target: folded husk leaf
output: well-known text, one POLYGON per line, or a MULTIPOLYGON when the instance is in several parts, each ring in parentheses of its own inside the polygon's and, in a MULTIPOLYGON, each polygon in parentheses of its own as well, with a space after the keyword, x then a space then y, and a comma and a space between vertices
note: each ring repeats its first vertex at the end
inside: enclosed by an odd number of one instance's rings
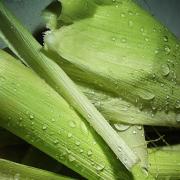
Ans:
POLYGON ((129 179, 131 176, 105 143, 87 122, 82 119, 67 102, 40 78, 30 69, 26 67, 6 53, 1 50, 0 55, 0 118, 1 116, 0 126, 8 130, 49 155, 88 179, 96 179, 100 177, 103 179, 117 179, 115 178, 129 179))
POLYGON ((47 33, 45 37, 46 50, 53 51, 80 69, 79 73, 73 74, 74 78, 86 83, 92 84, 95 86, 120 96, 124 100, 135 105, 141 110, 147 110, 153 115, 159 112, 165 116, 166 113, 173 114, 172 121, 176 121, 176 125, 180 121, 179 117, 180 105, 180 78, 179 73, 180 65, 179 61, 180 55, 180 44, 176 37, 170 33, 167 29, 150 15, 130 0, 112 1, 93 1, 85 0, 69 1, 61 0, 62 6, 62 12, 59 18, 63 22, 61 28, 47 33))

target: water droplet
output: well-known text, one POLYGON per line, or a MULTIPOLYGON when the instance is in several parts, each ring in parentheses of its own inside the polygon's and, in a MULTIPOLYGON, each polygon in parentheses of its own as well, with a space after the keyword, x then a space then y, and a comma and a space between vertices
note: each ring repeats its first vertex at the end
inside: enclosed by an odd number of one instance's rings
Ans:
POLYGON ((129 27, 132 27, 133 25, 133 21, 131 20, 130 19, 128 23, 129 27))
POLYGON ((144 32, 144 28, 140 28, 140 31, 143 32, 144 32))
POLYGON ((92 161, 91 164, 93 166, 96 164, 92 161))
POLYGON ((88 131, 86 124, 82 121, 80 125, 81 129, 84 134, 88 135, 89 132, 88 131))
POLYGON ((166 54, 169 54, 171 50, 169 46, 166 45, 164 49, 166 54))
POLYGON ((53 122, 55 122, 55 119, 53 118, 50 120, 53 122))
POLYGON ((66 150, 69 155, 71 152, 67 147, 66 150))
POLYGON ((159 85, 162 87, 164 87, 164 84, 162 83, 159 85))
POLYGON ((42 127, 43 130, 46 130, 47 128, 46 124, 45 126, 44 124, 42 127))
POLYGON ((180 100, 176 101, 175 107, 176 109, 180 109, 180 101, 178 101, 180 100))
POLYGON ((127 39, 126 38, 122 38, 121 41, 122 43, 126 43, 127 39))
POLYGON ((17 172, 14 176, 13 180, 20 180, 20 174, 18 173, 17 172))
POLYGON ((74 121, 70 121, 69 125, 71 125, 69 126, 73 128, 76 127, 76 122, 74 121))
POLYGON ((130 15, 133 15, 133 12, 132 11, 128 11, 129 16, 130 15))
POLYGON ((53 144, 58 144, 59 143, 59 139, 58 141, 57 139, 53 141, 55 143, 53 144))
POLYGON ((168 76, 170 72, 170 69, 168 65, 166 64, 165 64, 161 66, 162 70, 161 68, 162 72, 163 77, 164 76, 168 76))
POLYGON ((141 94, 140 93, 140 97, 144 100, 151 100, 155 98, 155 95, 151 93, 146 91, 147 92, 145 92, 141 94))
POLYGON ((159 53, 159 50, 155 50, 154 53, 157 54, 159 53))
POLYGON ((80 149, 80 153, 83 153, 84 152, 83 149, 80 149))
POLYGON ((118 147, 118 151, 121 152, 122 152, 122 148, 120 147, 118 147))
POLYGON ((78 141, 77 140, 75 144, 78 146, 80 145, 80 142, 78 141))
POLYGON ((72 133, 68 133, 68 138, 71 138, 72 137, 72 133))
POLYGON ((123 13, 121 13, 121 17, 125 17, 125 14, 123 13))
POLYGON ((136 127, 138 130, 142 130, 142 126, 141 125, 137 125, 136 127))
POLYGON ((129 125, 119 124, 114 124, 114 126, 116 129, 116 130, 120 131, 124 131, 130 128, 130 126, 129 125))
POLYGON ((157 31, 156 28, 153 28, 153 32, 156 32, 157 31))
POLYGON ((156 77, 155 73, 154 75, 153 73, 152 78, 155 79, 156 77))
POLYGON ((99 101, 98 101, 94 104, 99 107, 100 105, 101 107, 101 102, 99 101))
POLYGON ((176 120, 179 124, 180 122, 180 114, 176 114, 176 120))
POLYGON ((112 41, 115 41, 117 39, 114 37, 112 37, 112 41))
POLYGON ((70 154, 69 156, 68 154, 68 158, 70 162, 72 162, 76 160, 76 158, 70 154))
POLYGON ((149 40, 149 38, 145 38, 145 41, 148 42, 149 40))
POLYGON ((31 114, 29 117, 31 120, 34 119, 34 115, 31 114))
POLYGON ((88 150, 87 154, 89 155, 87 156, 92 156, 93 153, 92 150, 88 150))
POLYGON ((168 37, 166 36, 163 37, 164 42, 168 42, 168 37))
POLYGON ((142 169, 141 169, 143 173, 144 173, 147 178, 149 174, 148 175, 148 170, 147 169, 143 167, 142 169))
POLYGON ((137 134, 137 131, 133 130, 133 134, 137 134))
POLYGON ((100 163, 102 164, 98 164, 96 167, 97 172, 98 171, 102 171, 105 167, 105 164, 104 163, 100 163))

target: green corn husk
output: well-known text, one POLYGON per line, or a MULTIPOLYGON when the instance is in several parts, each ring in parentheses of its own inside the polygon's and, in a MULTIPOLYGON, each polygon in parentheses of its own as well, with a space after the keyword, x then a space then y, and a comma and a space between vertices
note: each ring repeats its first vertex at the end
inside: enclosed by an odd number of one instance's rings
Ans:
POLYGON ((121 178, 126 180, 131 179, 131 175, 119 161, 104 142, 84 120, 80 118, 64 99, 60 96, 33 72, 28 68, 24 66, 6 53, 2 51, 0 51, 0 116, 1 117, 0 126, 8 130, 52 157, 83 176, 89 179, 95 179, 99 178, 104 179, 116 179, 121 178))
POLYGON ((50 172, 35 168, 27 166, 3 159, 0 159, 0 179, 5 180, 9 180, 13 179, 14 180, 25 179, 42 180, 46 179, 51 180, 72 180, 72 178, 67 177, 55 174, 55 173, 50 172))
POLYGON ((170 145, 169 150, 167 150, 162 148, 158 149, 159 148, 150 149, 148 150, 149 156, 149 170, 152 175, 157 179, 163 180, 164 179, 172 180, 176 180, 180 179, 180 151, 178 150, 173 150, 170 145))
POLYGON ((93 127, 96 131, 105 141, 125 166, 130 170, 134 165, 138 163, 139 159, 129 147, 125 141, 118 135, 104 118, 94 106, 87 98, 76 86, 73 82, 59 66, 54 62, 43 54, 38 51, 42 50, 40 45, 32 36, 0 2, 0 21, 4 24, 0 28, 0 34, 3 39, 14 53, 24 62, 33 68, 36 73, 42 77, 61 95, 67 100, 69 104, 81 114, 93 127), (121 151, 118 149, 121 148, 121 151))
POLYGON ((122 138, 126 141, 129 146, 139 158, 141 161, 141 167, 148 169, 148 161, 147 144, 145 140, 144 131, 144 130, 143 126, 136 125, 128 126, 130 125, 117 124, 113 124, 114 128, 122 138))
MULTIPOLYGON (((152 113, 154 112, 149 112, 148 110, 140 111, 138 107, 133 106, 132 104, 125 101, 118 97, 111 94, 109 94, 100 90, 94 89, 92 86, 91 88, 84 84, 80 83, 77 80, 76 83, 79 87, 82 92, 87 96, 96 107, 103 115, 104 117, 112 123, 124 123, 142 125, 161 126, 180 127, 180 123, 177 122, 176 117, 176 113, 172 112, 167 113, 166 115, 164 112, 160 111, 155 114, 152 113)), ((69 71, 73 71, 73 69, 70 65, 66 65, 69 71)), ((65 63, 62 64, 65 65, 65 63)))
POLYGON ((72 64, 77 67, 78 71, 72 71, 68 73, 83 82, 91 84, 102 89, 118 95, 125 100, 135 105, 141 110, 146 109, 154 114, 157 112, 164 116, 173 114, 172 121, 178 124, 180 120, 179 118, 180 100, 179 102, 180 92, 179 88, 180 80, 179 72, 180 66, 179 60, 180 56, 180 43, 168 30, 151 16, 139 7, 131 0, 111 1, 94 1, 85 0, 69 1, 61 0, 62 6, 62 12, 59 18, 62 26, 61 28, 47 33, 45 37, 46 49, 54 52, 58 54, 60 58, 62 57, 72 64))

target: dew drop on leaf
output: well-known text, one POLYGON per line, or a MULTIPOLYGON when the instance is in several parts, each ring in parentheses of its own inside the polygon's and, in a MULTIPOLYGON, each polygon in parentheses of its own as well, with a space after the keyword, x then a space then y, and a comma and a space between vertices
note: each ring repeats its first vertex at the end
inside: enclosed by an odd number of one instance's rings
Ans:
POLYGON ((44 124, 42 127, 43 130, 46 130, 47 128, 46 124, 45 126, 44 124))
POLYGON ((87 156, 92 156, 93 153, 92 150, 88 150, 87 154, 89 155, 87 156))
POLYGON ((139 130, 142 130, 142 126, 138 125, 135 127, 139 130))
POLYGON ((68 135, 68 138, 70 138, 72 137, 72 133, 68 133, 67 137, 68 135))
POLYGON ((129 27, 132 27, 133 25, 133 21, 131 20, 130 19, 128 23, 129 27))
POLYGON ((125 14, 123 13, 121 13, 121 17, 125 17, 125 14))
POLYGON ((96 167, 97 172, 98 171, 102 171, 105 167, 105 164, 104 163, 100 163, 102 164, 98 164, 96 167))
POLYGON ((176 114, 176 120, 179 124, 180 122, 180 114, 176 114))
POLYGON ((168 76, 170 72, 170 69, 168 65, 166 64, 165 64, 161 66, 161 71, 163 76, 168 76))
POLYGON ((140 96, 143 100, 151 100, 155 98, 155 95, 149 92, 143 92, 145 93, 141 93, 140 96))
POLYGON ((56 139, 52 142, 55 142, 53 143, 57 145, 59 142, 60 141, 56 139))
POLYGON ((14 176, 13 180, 20 180, 20 178, 21 178, 19 173, 16 173, 14 176))
POLYGON ((180 101, 178 101, 180 100, 176 101, 175 107, 176 109, 180 109, 180 101))
POLYGON ((78 141, 77 140, 75 144, 78 146, 80 145, 80 142, 78 141))
POLYGON ((164 42, 168 42, 168 37, 166 36, 163 37, 164 42))
POLYGON ((70 162, 72 162, 76 160, 76 158, 70 154, 69 156, 68 154, 68 158, 70 162))
POLYGON ((122 152, 122 148, 120 147, 118 147, 118 151, 121 152, 122 152))
POLYGON ((145 41, 148 42, 149 40, 149 38, 145 38, 145 41))
POLYGON ((117 39, 114 37, 112 37, 112 41, 115 41, 117 39))
POLYGON ((80 127, 82 132, 86 135, 90 134, 89 133, 87 127, 84 122, 81 122, 80 127))
POLYGON ((155 50, 154 53, 157 54, 160 52, 157 50, 155 50))
POLYGON ((166 54, 168 55, 169 54, 171 50, 169 46, 166 45, 164 49, 166 54))
POLYGON ((130 128, 130 126, 129 125, 119 124, 114 124, 114 126, 116 129, 116 130, 120 131, 124 131, 130 128))
POLYGON ((69 125, 71 125, 69 126, 73 128, 76 127, 76 122, 74 121, 70 121, 69 125))
POLYGON ((127 39, 126 38, 122 38, 121 41, 122 43, 126 43, 127 39))
POLYGON ((34 115, 32 113, 29 117, 31 120, 34 119, 34 115))

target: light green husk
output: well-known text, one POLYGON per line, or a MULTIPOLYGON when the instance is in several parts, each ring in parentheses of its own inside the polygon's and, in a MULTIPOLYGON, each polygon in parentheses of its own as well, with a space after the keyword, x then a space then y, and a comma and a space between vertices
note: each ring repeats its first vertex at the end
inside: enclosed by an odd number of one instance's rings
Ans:
POLYGON ((6 53, 1 50, 0 53, 0 117, 1 117, 0 126, 8 130, 57 160, 64 164, 76 172, 89 179, 97 179, 101 176, 101 179, 114 179, 121 178, 126 180, 130 179, 130 175, 125 168, 116 157, 109 148, 88 123, 81 118, 69 105, 66 101, 41 79, 30 69, 26 67, 6 53))
MULTIPOLYGON (((84 94, 87 96, 96 107, 103 115, 104 117, 112 123, 124 123, 142 125, 161 126, 180 127, 180 123, 177 122, 176 117, 176 113, 172 112, 167 113, 167 114, 161 111, 159 111, 155 114, 147 110, 141 111, 140 112, 139 108, 124 100, 117 96, 113 96, 112 94, 95 89, 92 86, 91 88, 84 84, 77 81, 76 82, 76 83, 84 94)), ((69 67, 63 63, 64 67, 68 68, 67 72, 72 71, 73 71, 73 68, 70 64, 69 67)))
POLYGON ((86 97, 76 86, 73 82, 59 66, 54 62, 41 53, 39 53, 41 47, 38 43, 32 36, 11 14, 3 5, 4 4, 0 3, 0 20, 3 25, 4 26, 0 26, 1 35, 3 39, 8 45, 13 52, 24 62, 30 66, 34 71, 42 77, 61 95, 67 100, 69 104, 79 112, 93 127, 96 131, 105 141, 125 166, 130 170, 139 160, 139 159, 124 141, 113 129, 109 124, 94 106, 86 97), (120 153, 119 148, 122 148, 120 153))
POLYGON ((152 175, 158 179, 171 179, 175 180, 180 179, 180 151, 172 148, 170 148, 171 146, 169 148, 169 150, 159 148, 150 149, 148 150, 149 156, 149 170, 152 175))
POLYGON ((130 103, 135 105, 141 110, 146 110, 154 116, 163 117, 170 118, 168 124, 175 124, 179 127, 180 95, 180 78, 179 73, 180 65, 179 61, 180 55, 180 43, 168 30, 151 16, 139 7, 131 0, 111 1, 101 1, 101 2, 94 0, 82 0, 72 1, 61 0, 62 6, 62 12, 59 18, 61 23, 62 28, 51 31, 45 36, 46 47, 48 51, 53 51, 59 55, 59 60, 62 57, 75 66, 77 70, 67 72, 71 76, 82 82, 88 83, 117 95, 130 103))
MULTIPOLYGON (((19 46, 19 44, 15 45, 13 43, 13 39, 15 42, 16 35, 12 38, 8 36, 7 27, 3 32, 4 36, 6 36, 7 37, 3 39, 10 41, 8 43, 13 51, 25 61, 26 61, 26 59, 30 57, 30 58, 35 57, 37 62, 37 60, 41 62, 42 60, 43 62, 42 57, 44 57, 46 61, 47 58, 43 56, 40 52, 36 53, 35 52, 40 49, 40 47, 34 40, 29 33, 24 30, 22 26, 21 28, 21 31, 22 37, 19 37, 22 41, 21 47, 17 47, 19 46), (28 42, 29 42, 28 47, 31 50, 27 51, 26 47, 28 42), (31 52, 30 54, 30 51, 34 50, 34 56, 31 52), (24 43, 22 36, 23 38, 24 36, 25 41, 24 43), (30 47, 32 46, 32 44, 36 47, 30 47), (30 37, 29 39, 26 37, 30 37), (31 46, 29 45, 30 44, 31 44, 31 46)), ((133 127, 129 129, 126 137, 126 132, 123 132, 123 139, 125 139, 125 141, 132 150, 134 153, 134 149, 135 149, 135 153, 139 156, 138 157, 141 161, 141 166, 146 167, 147 167, 147 150, 146 146, 143 146, 146 144, 144 135, 143 133, 139 134, 140 133, 134 134, 133 135, 134 129, 133 131, 134 127, 133 127), (130 139, 131 139, 128 144, 127 137, 130 139), (134 148, 134 146, 138 146, 138 148, 134 148)), ((118 153, 123 154, 123 150, 122 145, 121 143, 118 148, 118 153), (120 148, 121 150, 120 152, 119 150, 120 148)), ((128 164, 129 159, 127 155, 125 155, 124 158, 126 164, 128 164)), ((112 135, 109 135, 110 140, 108 141, 113 142, 113 140, 112 135)), ((17 24, 13 27, 18 31, 18 23, 16 23, 17 24)), ((55 15, 50 15, 49 13, 45 13, 49 15, 50 18, 55 17, 55 15)), ((117 136, 117 138, 121 138, 121 134, 122 133, 118 132, 119 136, 117 136)), ((134 155, 132 153, 129 155, 132 160, 134 155)), ((51 83, 52 87, 56 87, 55 83, 57 83, 56 81, 52 86, 52 81, 51 83)), ((106 131, 108 131, 107 127, 103 129, 106 131)), ((128 168, 132 166, 133 165, 128 165, 128 168)), ((41 75, 43 74, 43 78, 45 74, 43 72, 41 75)), ((17 21, 13 20, 13 24, 14 23, 17 21)), ((10 18, 11 22, 13 18, 10 18)), ((100 94, 99 96, 103 96, 103 93, 102 95, 100 94)), ((32 67, 34 68, 33 64, 32 67)), ((56 75, 59 76, 60 74, 56 75)), ((7 16, 10 17, 10 15, 7 16)), ((31 61, 31 59, 28 60, 31 61)), ((39 67, 34 67, 37 68, 39 67)), ((72 88, 71 86, 70 89, 72 88)))
POLYGON ((0 158, 0 179, 5 180, 17 180, 22 179, 45 180, 45 179, 52 180, 71 180, 74 178, 71 178, 55 174, 55 173, 50 172, 35 168, 28 166, 27 166, 3 159, 0 158))

